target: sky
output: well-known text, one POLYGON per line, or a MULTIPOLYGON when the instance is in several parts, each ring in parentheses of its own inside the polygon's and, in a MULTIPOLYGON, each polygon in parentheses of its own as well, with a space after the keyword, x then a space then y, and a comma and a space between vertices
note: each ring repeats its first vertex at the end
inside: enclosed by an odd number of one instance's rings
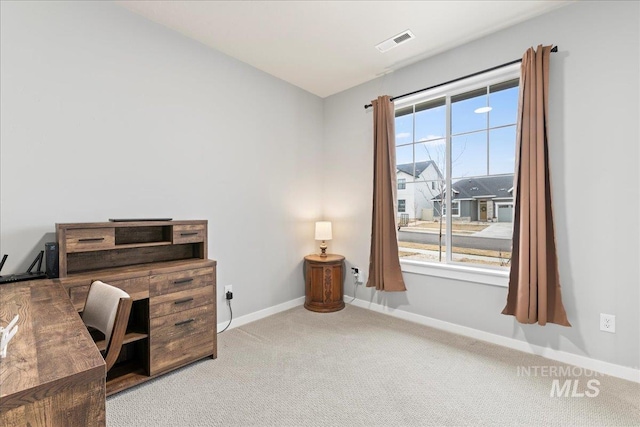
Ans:
MULTIPOLYGON (((452 135, 452 177, 453 181, 462 177, 480 176, 513 173, 515 165, 515 145, 518 87, 511 88, 458 101, 452 103, 451 119, 452 135), (477 108, 487 106, 492 108, 488 113, 474 113, 477 108)), ((444 173, 445 167, 446 106, 443 105, 396 118, 396 164, 413 163, 415 153, 415 162, 433 160, 444 173)))

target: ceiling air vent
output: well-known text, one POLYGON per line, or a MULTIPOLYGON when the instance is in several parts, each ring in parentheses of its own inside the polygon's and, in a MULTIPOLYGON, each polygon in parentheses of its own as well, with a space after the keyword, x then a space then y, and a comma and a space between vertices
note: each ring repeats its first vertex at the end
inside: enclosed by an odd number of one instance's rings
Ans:
POLYGON ((415 38, 415 35, 409 30, 408 30, 396 35, 389 39, 384 41, 376 46, 379 51, 384 53, 400 44, 404 43, 410 40, 415 38))

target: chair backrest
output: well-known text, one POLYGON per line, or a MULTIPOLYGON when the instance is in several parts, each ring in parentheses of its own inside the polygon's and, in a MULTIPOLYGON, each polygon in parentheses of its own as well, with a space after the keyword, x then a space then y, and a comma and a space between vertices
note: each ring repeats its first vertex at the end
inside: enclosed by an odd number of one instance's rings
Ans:
MULTIPOLYGON (((112 355, 111 359, 113 363, 118 355, 121 347, 129 317, 132 301, 129 295, 124 291, 118 288, 99 281, 94 281, 91 285, 86 301, 82 317, 85 324, 98 330, 105 335, 107 352, 106 360, 112 349, 117 351, 118 354, 112 355), (115 342, 116 331, 117 333, 119 342, 115 342)), ((113 365, 108 363, 107 370, 113 365)))

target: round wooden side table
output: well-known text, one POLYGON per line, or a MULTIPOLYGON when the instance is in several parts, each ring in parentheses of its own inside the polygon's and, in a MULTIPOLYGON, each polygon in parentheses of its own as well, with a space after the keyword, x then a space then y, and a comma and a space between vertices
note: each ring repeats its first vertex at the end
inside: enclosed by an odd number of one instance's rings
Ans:
POLYGON ((305 262, 304 269, 306 296, 304 305, 306 309, 317 312, 332 312, 342 310, 345 306, 343 298, 344 256, 333 254, 328 254, 324 258, 319 255, 309 255, 304 258, 305 262))

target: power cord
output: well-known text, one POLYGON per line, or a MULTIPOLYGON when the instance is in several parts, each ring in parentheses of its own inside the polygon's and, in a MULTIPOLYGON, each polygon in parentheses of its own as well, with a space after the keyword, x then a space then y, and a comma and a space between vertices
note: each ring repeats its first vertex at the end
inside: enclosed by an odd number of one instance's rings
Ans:
POLYGON ((357 289, 359 284, 361 284, 360 280, 360 276, 359 269, 356 267, 352 267, 351 270, 352 270, 352 274, 354 277, 354 294, 353 299, 348 303, 350 304, 354 302, 356 298, 357 289))
POLYGON ((233 298, 233 293, 229 291, 228 291, 225 296, 229 309, 230 314, 230 318, 229 322, 225 327, 224 329, 219 332, 216 334, 220 334, 224 332, 228 329, 232 322, 233 318, 232 308, 231 305, 231 301, 233 298))

